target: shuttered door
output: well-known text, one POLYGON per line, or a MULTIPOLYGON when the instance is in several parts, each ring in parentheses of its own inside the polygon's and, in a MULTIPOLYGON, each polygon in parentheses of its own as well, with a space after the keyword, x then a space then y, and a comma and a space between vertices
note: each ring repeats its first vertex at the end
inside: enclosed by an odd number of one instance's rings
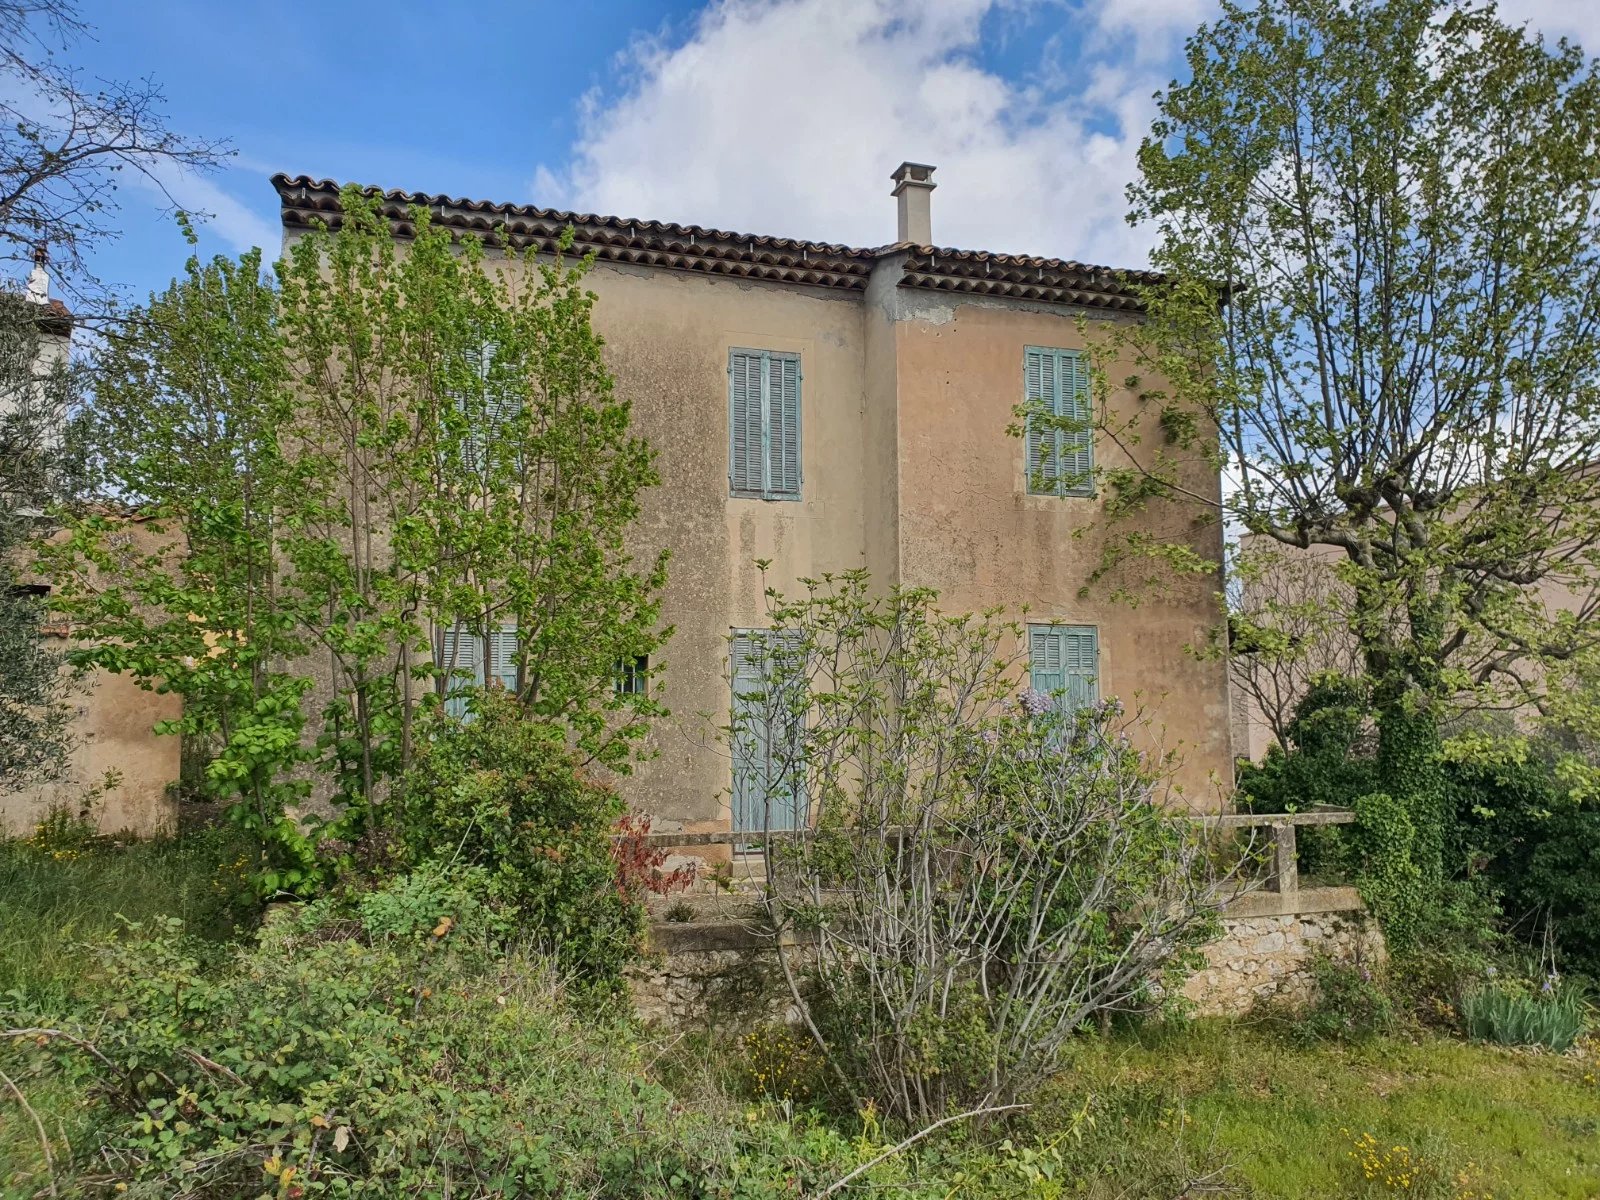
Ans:
POLYGON ((506 691, 515 694, 517 690, 517 630, 515 625, 505 625, 490 634, 489 659, 490 674, 506 691))
POLYGON ((755 630, 735 632, 730 645, 733 700, 733 782, 732 815, 734 832, 756 835, 769 830, 787 830, 801 827, 805 817, 803 797, 793 760, 799 751, 798 730, 785 728, 773 719, 776 706, 768 697, 769 656, 778 650, 784 634, 755 630))

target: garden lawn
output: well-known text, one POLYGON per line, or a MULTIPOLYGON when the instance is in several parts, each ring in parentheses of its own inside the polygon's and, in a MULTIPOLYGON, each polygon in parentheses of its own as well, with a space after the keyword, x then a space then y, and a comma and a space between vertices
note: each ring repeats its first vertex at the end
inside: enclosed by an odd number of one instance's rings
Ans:
MULTIPOLYGON (((1380 1038, 1357 1044, 1297 1046, 1259 1026, 1208 1021, 1187 1026, 1153 1027, 1079 1045, 1070 1071, 1048 1090, 1028 1119, 1041 1134, 1068 1126, 1091 1094, 1097 1123, 1120 1124, 1122 1135, 1155 1140, 1177 1129, 1199 1159, 1227 1162, 1233 1181, 1247 1186, 1247 1194, 1279 1200, 1417 1193, 1424 1188, 1391 1188, 1366 1180, 1351 1154, 1354 1139, 1369 1133, 1385 1155, 1400 1146, 1441 1181, 1433 1193, 1442 1196, 1591 1200, 1600 1194, 1600 1069, 1592 1041, 1581 1054, 1563 1057, 1431 1037, 1414 1040, 1380 1038)), ((1084 1139, 1091 1143, 1107 1131, 1095 1129, 1084 1139)))

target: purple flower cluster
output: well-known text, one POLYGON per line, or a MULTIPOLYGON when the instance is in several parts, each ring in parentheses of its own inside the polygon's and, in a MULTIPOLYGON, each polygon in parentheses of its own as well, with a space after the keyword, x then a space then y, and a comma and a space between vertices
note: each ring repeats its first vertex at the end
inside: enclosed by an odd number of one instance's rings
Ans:
POLYGON ((1018 704, 1025 715, 1032 717, 1041 716, 1051 711, 1054 706, 1051 697, 1030 687, 1023 690, 1018 697, 1018 704))

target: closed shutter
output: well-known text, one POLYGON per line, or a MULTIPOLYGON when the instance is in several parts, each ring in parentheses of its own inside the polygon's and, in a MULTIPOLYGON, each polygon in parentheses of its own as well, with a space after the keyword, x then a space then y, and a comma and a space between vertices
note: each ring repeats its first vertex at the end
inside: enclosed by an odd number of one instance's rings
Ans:
POLYGON ((481 419, 476 404, 469 403, 469 394, 458 395, 457 402, 474 421, 463 446, 467 464, 473 470, 483 470, 487 464, 486 447, 492 444, 512 422, 520 410, 522 402, 514 381, 502 378, 490 380, 497 353, 497 345, 491 341, 485 341, 462 352, 469 374, 477 380, 476 390, 482 395, 481 419))
POLYGON ((769 731, 765 715, 761 645, 759 635, 743 632, 734 634, 730 642, 733 703, 732 739, 733 779, 732 815, 734 832, 757 833, 767 829, 766 800, 770 758, 769 731))
POLYGON ((729 491, 736 496, 771 499, 799 499, 802 485, 801 376, 799 355, 755 350, 732 350, 729 363, 729 491))
POLYGON ((1026 491, 1035 494, 1060 495, 1093 495, 1093 440, 1091 398, 1087 362, 1076 351, 1030 348, 1025 351, 1024 384, 1026 416, 1025 447, 1026 491), (1074 422, 1075 428, 1063 429, 1048 416, 1074 422))
POLYGON ((757 834, 767 831, 800 828, 804 822, 803 781, 795 759, 800 749, 800 728, 779 727, 768 691, 771 659, 793 635, 781 632, 749 630, 735 632, 730 641, 733 706, 733 830, 738 833, 757 834))
POLYGON ((1099 672, 1097 628, 1090 626, 1029 626, 1030 683, 1034 690, 1060 698, 1063 707, 1069 712, 1096 704, 1099 697, 1098 680, 1099 672))
POLYGON ((764 363, 760 353, 735 350, 730 356, 730 490, 737 495, 761 495, 765 492, 764 409, 762 378, 764 363))
POLYGON ((769 400, 771 416, 771 467, 768 491, 770 496, 799 497, 801 489, 800 368, 798 357, 791 355, 773 355, 769 361, 769 400))
MULTIPOLYGON (((445 680, 446 711, 459 719, 468 716, 465 691, 473 687, 485 687, 485 639, 460 624, 442 632, 438 665, 448 673, 445 680)), ((486 678, 493 678, 509 691, 516 691, 516 660, 517 638, 515 625, 505 625, 489 634, 487 665, 490 673, 486 678)))
POLYGON ((1091 494, 1093 490, 1093 434, 1090 403, 1090 383, 1085 360, 1077 353, 1063 352, 1059 364, 1061 396, 1058 410, 1061 416, 1075 423, 1073 429, 1060 431, 1058 478, 1065 494, 1091 494))
POLYGON ((483 667, 483 640, 460 625, 445 630, 442 635, 438 666, 447 673, 444 678, 445 706, 448 714, 459 719, 467 717, 467 705, 464 690, 481 684, 483 667))
POLYGON ((515 694, 517 690, 517 630, 515 625, 503 625, 500 629, 490 633, 489 660, 490 674, 506 691, 515 694))

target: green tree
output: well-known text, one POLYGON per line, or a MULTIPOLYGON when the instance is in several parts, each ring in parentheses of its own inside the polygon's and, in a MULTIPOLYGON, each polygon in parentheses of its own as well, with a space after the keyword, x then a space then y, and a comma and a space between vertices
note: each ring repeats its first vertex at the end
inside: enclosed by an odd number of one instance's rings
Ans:
POLYGON ((94 642, 81 659, 185 696, 181 731, 221 745, 207 781, 273 849, 262 878, 265 888, 313 889, 322 870, 316 843, 354 838, 412 758, 414 712, 460 687, 462 670, 505 677, 491 657, 495 634, 515 628, 513 692, 528 718, 586 759, 624 770, 657 701, 615 687, 616 663, 659 647, 658 595, 665 573, 665 552, 637 563, 625 540, 643 489, 656 482, 653 449, 631 434, 629 401, 616 395, 590 322, 594 297, 581 285, 587 265, 508 256, 491 265, 477 240, 456 246, 418 210, 410 245, 400 246, 370 200, 350 191, 338 229, 309 232, 267 278, 258 255, 189 263, 184 277, 142 309, 101 358, 96 401, 107 488, 147 517, 157 544, 130 554, 106 518, 80 520, 51 565, 63 583, 61 603, 94 642), (338 818, 318 825, 294 805, 304 797, 330 798, 338 818), (483 662, 461 662, 465 645, 481 646, 483 662))
POLYGON ((1492 7, 1459 0, 1262 0, 1230 4, 1188 41, 1190 79, 1165 90, 1131 190, 1132 219, 1149 222, 1159 237, 1152 261, 1167 281, 1147 290, 1148 320, 1117 335, 1158 385, 1118 436, 1137 462, 1111 479, 1116 504, 1136 508, 1177 494, 1177 463, 1220 442, 1227 473, 1225 518, 1262 542, 1337 556, 1338 599, 1372 687, 1379 734, 1378 774, 1406 809, 1424 879, 1441 878, 1446 806, 1439 764, 1439 719, 1464 691, 1517 699, 1541 694, 1542 663, 1591 653, 1600 513, 1594 469, 1600 441, 1600 81, 1577 47, 1501 23, 1492 7), (1567 588, 1577 613, 1554 616, 1537 599, 1537 587, 1567 588))

